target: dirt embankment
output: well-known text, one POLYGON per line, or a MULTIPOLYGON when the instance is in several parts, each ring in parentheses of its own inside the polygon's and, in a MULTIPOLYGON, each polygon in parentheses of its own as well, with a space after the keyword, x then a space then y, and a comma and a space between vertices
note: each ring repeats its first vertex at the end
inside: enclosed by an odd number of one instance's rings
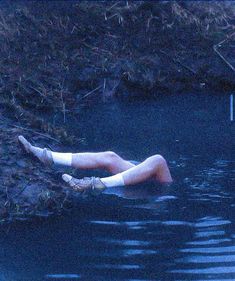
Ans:
MULTIPOLYGON (((0 141, 1 139, 0 153, 0 223, 9 222, 16 220, 23 220, 35 217, 46 217, 52 215, 60 214, 71 209, 74 204, 74 200, 78 194, 68 188, 63 182, 61 178, 62 172, 61 170, 52 166, 48 167, 42 164, 35 158, 26 153, 18 143, 18 137, 22 132, 34 142, 39 143, 43 146, 47 146, 47 137, 25 132, 19 127, 12 124, 12 120, 4 118, 4 122, 0 122, 0 141)), ((57 143, 50 140, 52 147, 57 150, 62 148, 57 143)), ((71 173, 71 168, 66 171, 71 173)), ((65 172, 67 169, 62 168, 65 172)))
POLYGON ((0 24, 1 41, 0 58, 1 91, 0 104, 14 110, 14 117, 29 122, 31 126, 47 131, 66 139, 67 135, 60 126, 56 128, 51 124, 43 122, 42 114, 46 112, 68 114, 90 97, 95 97, 99 100, 115 96, 126 98, 134 95, 143 98, 153 97, 170 93, 177 93, 193 91, 204 89, 221 91, 228 91, 235 88, 234 68, 234 37, 235 9, 233 1, 127 1, 41 1, 13 2, 1 1, 0 24))
MULTIPOLYGON (((165 94, 204 90, 221 92, 235 90, 234 66, 235 10, 233 1, 184 1, 68 1, 25 1, 19 2, 1 1, 0 6, 0 40, 1 44, 0 55, 0 128, 1 150, 0 169, 1 175, 0 184, 0 217, 8 219, 22 216, 56 212, 60 212, 67 204, 66 194, 51 171, 38 164, 33 165, 30 159, 23 156, 16 144, 16 136, 24 131, 11 125, 20 124, 52 136, 61 141, 73 142, 73 137, 69 137, 63 124, 59 126, 47 121, 43 116, 60 114, 64 116, 70 114, 88 99, 93 98, 99 100, 117 97, 125 99, 131 97, 150 98, 165 94)), ((34 133, 34 141, 38 141, 34 133)), ((33 133, 28 132, 31 137, 33 133)))

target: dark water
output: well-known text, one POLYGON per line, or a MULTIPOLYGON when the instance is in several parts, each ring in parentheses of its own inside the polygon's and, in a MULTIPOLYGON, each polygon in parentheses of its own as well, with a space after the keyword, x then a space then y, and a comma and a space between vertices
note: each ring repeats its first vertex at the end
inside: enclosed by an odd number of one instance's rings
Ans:
MULTIPOLYGON (((24 224, 17 224, 1 231, 0 240, 0 280, 88 280, 211 280, 228 281, 235 280, 235 202, 234 125, 229 120, 229 98, 206 95, 167 97, 155 102, 135 102, 124 105, 119 103, 103 105, 84 109, 84 115, 77 116, 77 122, 83 123, 83 133, 86 138, 86 145, 82 150, 113 150, 128 159, 142 160, 155 153, 163 154, 168 161, 175 182, 172 186, 144 185, 126 188, 113 188, 95 199, 89 198, 81 200, 73 214, 48 220, 24 224)), ((77 176, 85 174, 78 171, 77 176)), ((77 124, 73 122, 75 131, 77 124)))

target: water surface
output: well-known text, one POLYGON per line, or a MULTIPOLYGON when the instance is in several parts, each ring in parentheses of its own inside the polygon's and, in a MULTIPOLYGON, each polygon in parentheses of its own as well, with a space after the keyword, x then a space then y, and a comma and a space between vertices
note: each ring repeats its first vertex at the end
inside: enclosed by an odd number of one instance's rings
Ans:
MULTIPOLYGON (((73 122, 73 129, 79 135, 78 127, 82 124, 83 136, 86 140, 85 145, 78 145, 74 150, 92 151, 113 150, 127 159, 142 160, 153 154, 160 153, 167 159, 175 181, 173 185, 166 187, 155 184, 142 185, 125 188, 113 188, 96 198, 81 199, 72 214, 44 221, 18 223, 2 229, 0 236, 0 280, 98 280, 228 280, 235 280, 235 195, 234 134, 234 125, 229 120, 229 97, 210 96, 209 94, 159 98, 159 101, 123 103, 117 102, 109 104, 85 107, 73 122)), ((77 176, 91 175, 91 172, 77 171, 77 176)), ((106 175, 96 170, 95 175, 106 175)))

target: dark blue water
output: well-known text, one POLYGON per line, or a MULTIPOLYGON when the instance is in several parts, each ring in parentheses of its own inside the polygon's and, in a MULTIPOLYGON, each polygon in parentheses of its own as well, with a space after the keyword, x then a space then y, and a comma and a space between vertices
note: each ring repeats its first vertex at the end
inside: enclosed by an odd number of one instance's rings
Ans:
MULTIPOLYGON (((72 214, 46 220, 16 224, 3 228, 0 235, 0 280, 95 280, 213 280, 228 281, 235 280, 235 199, 234 125, 229 120, 229 98, 206 95, 166 97, 154 102, 135 102, 127 104, 117 103, 103 105, 84 107, 83 112, 78 115, 73 128, 80 138, 78 127, 82 126, 82 131, 85 142, 73 149, 92 151, 113 150, 128 159, 142 160, 155 153, 160 153, 167 159, 175 182, 172 186, 146 185, 124 188, 113 188, 96 198, 81 199, 72 214)), ((82 176, 89 173, 77 171, 77 176, 82 176)), ((105 174, 95 171, 96 176, 105 174)))

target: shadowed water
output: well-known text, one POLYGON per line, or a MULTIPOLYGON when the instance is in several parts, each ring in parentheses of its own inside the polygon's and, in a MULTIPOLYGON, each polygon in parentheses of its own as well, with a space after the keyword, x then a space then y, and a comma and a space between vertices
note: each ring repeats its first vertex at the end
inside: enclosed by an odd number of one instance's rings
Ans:
MULTIPOLYGON (((163 98, 155 102, 137 102, 124 105, 119 103, 100 105, 92 110, 85 107, 82 114, 76 115, 78 122, 83 123, 83 131, 87 143, 81 149, 94 151, 113 150, 128 159, 141 160, 155 153, 163 154, 168 161, 175 182, 170 186, 162 186, 155 184, 147 184, 125 188, 111 188, 99 197, 81 199, 72 214, 44 221, 21 223, 2 229, 0 237, 0 280, 132 280, 212 280, 229 281, 235 279, 235 204, 234 125, 229 122, 229 97, 197 96, 190 95, 186 96, 163 98)), ((77 171, 78 176, 93 174, 77 171)), ((74 126, 73 130, 76 130, 76 123, 72 119, 74 126)), ((95 175, 101 175, 97 170, 95 175)))

